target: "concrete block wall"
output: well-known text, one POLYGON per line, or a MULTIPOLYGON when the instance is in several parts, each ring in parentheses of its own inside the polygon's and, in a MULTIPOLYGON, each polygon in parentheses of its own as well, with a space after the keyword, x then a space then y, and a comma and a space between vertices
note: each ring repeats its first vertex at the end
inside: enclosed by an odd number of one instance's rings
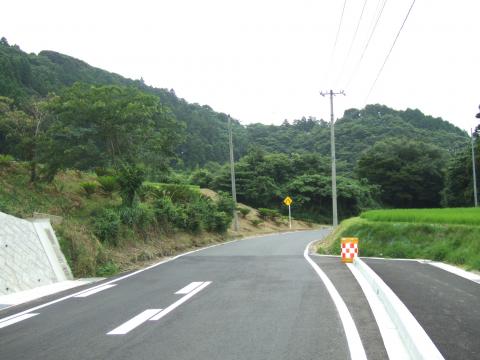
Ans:
POLYGON ((0 295, 5 295, 61 281, 73 279, 71 272, 60 248, 57 239, 48 219, 36 219, 29 221, 11 216, 0 212, 0 295))

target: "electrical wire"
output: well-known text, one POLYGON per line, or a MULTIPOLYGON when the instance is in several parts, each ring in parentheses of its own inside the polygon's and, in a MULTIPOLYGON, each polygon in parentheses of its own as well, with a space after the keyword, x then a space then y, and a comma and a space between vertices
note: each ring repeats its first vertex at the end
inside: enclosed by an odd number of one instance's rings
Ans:
POLYGON ((400 35, 409 16, 416 1, 417 0, 413 0, 411 5, 401 26, 387 55, 381 67, 378 72, 374 82, 373 83, 366 97, 364 102, 367 103, 367 101, 381 74, 390 55, 391 54, 400 35))
MULTIPOLYGON (((363 49, 360 57, 351 75, 344 88, 347 89, 349 86, 351 82, 356 75, 371 41, 381 17, 384 9, 388 0, 383 0, 383 4, 382 2, 381 4, 382 0, 380 0, 379 4, 381 3, 380 11, 379 12, 375 19, 372 29, 370 33, 367 41, 363 49)), ((378 11, 378 6, 377 9, 378 11)))
POLYGON ((366 5, 368 0, 364 0, 364 2, 360 16, 356 26, 355 31, 353 36, 346 56, 343 63, 341 72, 339 74, 335 83, 338 84, 338 83, 344 72, 346 65, 347 62, 350 56, 351 52, 352 49, 358 33, 358 30, 360 26, 363 16, 366 5))
MULTIPOLYGON (((336 49, 342 25, 344 14, 346 6, 347 0, 344 0, 344 2, 342 10, 338 27, 334 43, 330 57, 329 65, 326 69, 327 72, 332 68, 332 65, 336 49)), ((325 78, 327 77, 327 74, 326 73, 325 78)))

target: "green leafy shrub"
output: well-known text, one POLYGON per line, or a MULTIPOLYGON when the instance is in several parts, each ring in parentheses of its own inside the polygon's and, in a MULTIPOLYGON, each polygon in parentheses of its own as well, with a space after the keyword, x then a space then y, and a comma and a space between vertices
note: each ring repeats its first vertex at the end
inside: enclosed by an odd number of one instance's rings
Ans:
POLYGON ((10 166, 13 163, 14 159, 11 155, 5 154, 7 155, 0 154, 0 168, 6 168, 10 166))
POLYGON ((186 185, 182 184, 171 184, 157 183, 145 182, 142 186, 142 191, 146 197, 160 198, 165 197, 169 197, 175 203, 189 203, 197 200, 201 195, 199 186, 186 185))
POLYGON ((263 221, 259 219, 252 219, 254 220, 250 220, 250 222, 253 226, 258 227, 261 223, 262 225, 263 221))
POLYGON ((208 221, 206 225, 207 227, 206 228, 208 231, 220 233, 225 233, 228 229, 232 221, 232 217, 225 213, 221 211, 215 211, 213 212, 212 212, 208 219, 208 221))
POLYGON ((242 207, 238 207, 237 210, 239 211, 243 218, 247 218, 246 217, 251 211, 251 209, 242 207))
POLYGON ((217 209, 218 207, 218 211, 223 212, 227 214, 233 214, 233 212, 235 208, 235 204, 230 194, 223 192, 219 192, 219 197, 216 203, 217 209))
POLYGON ((144 229, 155 221, 155 214, 153 210, 148 205, 144 204, 139 204, 131 207, 121 206, 118 210, 118 214, 120 218, 122 223, 129 226, 135 226, 139 228, 144 229))
POLYGON ((107 175, 105 176, 98 176, 97 181, 98 181, 103 192, 110 194, 116 190, 118 185, 117 183, 117 179, 115 176, 107 175))
POLYGON ((109 176, 114 176, 115 174, 115 170, 111 168, 97 167, 96 167, 94 171, 98 177, 109 176))
POLYGON ((118 265, 114 262, 111 260, 102 265, 96 268, 96 276, 105 277, 113 275, 117 273, 118 273, 119 269, 118 265))
POLYGON ((118 236, 120 228, 121 219, 118 213, 113 209, 108 208, 101 211, 96 217, 93 225, 95 234, 102 242, 111 244, 115 246, 118 245, 118 236))
POLYGON ((145 178, 145 170, 143 166, 132 164, 123 164, 119 166, 117 174, 117 180, 120 188, 120 192, 124 206, 132 206, 135 199, 135 196, 138 190, 142 185, 145 178))
POLYGON ((269 219, 274 221, 281 216, 281 215, 278 210, 265 208, 260 208, 258 209, 259 215, 260 217, 265 220, 269 219))
POLYGON ((97 189, 97 184, 94 182, 84 182, 80 184, 81 187, 84 191, 87 197, 89 197, 95 193, 97 189))
POLYGON ((158 222, 163 225, 172 225, 183 222, 183 217, 180 209, 178 209, 169 197, 162 197, 157 199, 154 203, 154 213, 156 217, 158 222), (178 218, 181 217, 181 219, 178 218))

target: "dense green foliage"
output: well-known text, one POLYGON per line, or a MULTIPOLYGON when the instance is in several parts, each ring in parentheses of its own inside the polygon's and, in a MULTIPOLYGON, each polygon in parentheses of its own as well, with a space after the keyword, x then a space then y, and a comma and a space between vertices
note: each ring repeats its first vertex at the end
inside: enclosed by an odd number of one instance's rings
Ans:
MULTIPOLYGON (((25 53, 17 46, 10 46, 4 38, 0 43, 0 95, 14 99, 17 104, 28 102, 31 96, 44 97, 50 92, 58 93, 63 88, 72 86, 76 82, 101 85, 110 85, 134 87, 146 93, 156 96, 165 107, 170 109, 177 120, 186 123, 186 140, 176 148, 180 160, 178 164, 191 168, 204 165, 210 161, 222 163, 228 160, 227 115, 216 112, 206 105, 191 104, 176 96, 174 90, 160 89, 145 85, 142 80, 131 80, 91 66, 82 61, 51 51, 42 51, 38 55, 25 53)), ((381 105, 370 105, 362 110, 352 109, 345 112, 344 116, 336 122, 337 157, 353 166, 362 153, 375 143, 386 138, 404 137, 429 144, 433 144, 450 151, 463 146, 466 140, 466 133, 444 120, 424 115, 418 110, 397 111, 381 105)), ((286 121, 280 126, 257 124, 243 126, 233 119, 234 140, 237 158, 243 157, 251 145, 261 146, 266 152, 283 153, 311 152, 327 155, 329 151, 329 123, 312 118, 301 118, 290 123, 286 121)))
MULTIPOLYGON (((470 148, 466 148, 453 155, 447 165, 444 196, 444 205, 449 206, 468 206, 472 205, 474 201, 472 167, 472 154, 470 148)), ((477 135, 475 146, 476 157, 477 187, 480 191, 480 143, 477 135)))
MULTIPOLYGON (((292 210, 295 217, 324 222, 329 221, 331 214, 331 183, 329 158, 316 154, 310 154, 306 153, 289 155, 276 153, 267 153, 259 149, 252 149, 248 154, 240 159, 235 165, 236 173, 237 195, 239 201, 259 208, 270 208, 280 210, 286 213, 287 209, 281 202, 288 195, 293 198, 292 210)), ((377 207, 377 201, 378 187, 370 185, 366 182, 339 175, 337 180, 338 186, 338 205, 340 217, 345 218, 366 209, 377 207)), ((193 172, 190 180, 194 183, 217 190, 230 191, 230 172, 229 165, 210 171, 204 169, 193 172)))
POLYGON ((381 200, 387 206, 403 208, 416 207, 438 207, 441 203, 441 193, 444 187, 444 166, 445 156, 440 149, 431 145, 404 139, 395 139, 377 143, 360 158, 357 165, 357 172, 360 178, 365 178, 371 183, 381 185, 381 200))
MULTIPOLYGON (((91 66, 79 60, 51 51, 42 51, 38 55, 26 53, 2 39, 0 45, 0 154, 8 154, 29 164, 31 183, 41 180, 53 181, 58 171, 67 170, 119 169, 122 165, 144 167, 146 180, 185 185, 191 183, 221 191, 230 191, 230 175, 228 166, 224 165, 228 158, 228 116, 215 111, 207 105, 191 104, 177 96, 173 90, 153 88, 140 80, 131 80, 91 66)), ((465 132, 444 120, 425 115, 418 110, 397 111, 381 105, 369 105, 362 109, 350 109, 335 123, 337 158, 339 216, 344 218, 377 206, 400 207, 434 207, 442 205, 464 206, 472 202, 471 166, 468 161, 468 138, 465 132)), ((278 126, 258 124, 243 125, 232 119, 235 149, 238 196, 239 201, 257 207, 270 208, 286 212, 281 200, 288 194, 294 198, 293 211, 296 216, 324 222, 330 221, 331 205, 330 152, 330 123, 313 118, 301 118, 278 126)), ((102 193, 111 194, 120 189, 125 207, 134 208, 137 196, 142 201, 148 198, 148 187, 140 187, 141 181, 132 182, 114 171, 98 175, 112 178, 97 180, 102 193)), ((192 219, 198 217, 193 208, 185 208, 177 218, 191 214, 192 219)), ((207 222, 192 220, 191 229, 205 227, 207 222)), ((157 189, 155 197, 170 196, 171 192, 157 189)), ((188 200, 195 203, 194 196, 188 200)))

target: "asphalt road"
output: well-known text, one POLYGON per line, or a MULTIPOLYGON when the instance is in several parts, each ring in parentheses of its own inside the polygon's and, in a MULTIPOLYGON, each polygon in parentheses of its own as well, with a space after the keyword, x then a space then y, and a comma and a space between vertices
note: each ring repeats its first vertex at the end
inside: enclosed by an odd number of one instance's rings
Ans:
POLYGON ((480 359, 480 284, 463 278, 428 264, 415 261, 363 259, 382 279, 394 292, 407 307, 427 333, 444 357, 451 360, 462 359, 480 359))
POLYGON ((23 314, 24 320, 2 327, 2 319, 29 306, 0 312, 0 359, 178 359, 349 359, 349 351, 344 331, 336 308, 323 283, 302 255, 308 242, 325 236, 323 231, 310 231, 260 237, 229 243, 190 254, 110 284, 115 285, 84 297, 72 297, 23 314), (175 293, 188 286, 181 295, 175 293))

